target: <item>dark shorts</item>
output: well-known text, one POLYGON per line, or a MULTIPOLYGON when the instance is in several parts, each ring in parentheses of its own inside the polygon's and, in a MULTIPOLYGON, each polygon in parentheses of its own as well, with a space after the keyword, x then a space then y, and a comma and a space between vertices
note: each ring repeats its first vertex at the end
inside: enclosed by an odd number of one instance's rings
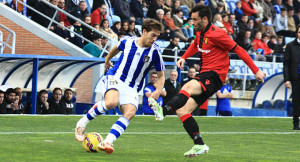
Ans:
POLYGON ((200 83, 203 90, 203 93, 199 95, 195 95, 191 96, 196 102, 198 105, 202 105, 205 101, 215 93, 222 87, 223 83, 220 78, 220 77, 216 72, 212 71, 206 71, 208 72, 203 72, 195 76, 197 77, 193 78, 198 81, 200 83))

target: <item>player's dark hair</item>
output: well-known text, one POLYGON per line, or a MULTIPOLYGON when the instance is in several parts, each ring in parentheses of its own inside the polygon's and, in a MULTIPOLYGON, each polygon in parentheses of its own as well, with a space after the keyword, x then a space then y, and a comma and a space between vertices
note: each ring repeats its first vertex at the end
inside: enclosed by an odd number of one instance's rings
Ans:
POLYGON ((149 18, 145 20, 142 25, 142 32, 144 29, 148 32, 154 30, 159 30, 157 31, 163 32, 164 30, 164 28, 162 24, 156 20, 154 19, 149 18))
POLYGON ((210 22, 212 19, 212 14, 210 8, 207 6, 199 4, 198 4, 194 6, 191 11, 192 13, 199 12, 198 14, 200 18, 201 17, 202 18, 207 17, 210 22))
POLYGON ((44 90, 42 90, 38 92, 38 94, 39 98, 42 94, 48 94, 48 91, 44 90))
POLYGON ((71 91, 73 95, 73 91, 71 89, 67 89, 64 91, 64 95, 67 91, 71 91))
POLYGON ((0 94, 5 94, 5 92, 1 90, 0 89, 0 94))

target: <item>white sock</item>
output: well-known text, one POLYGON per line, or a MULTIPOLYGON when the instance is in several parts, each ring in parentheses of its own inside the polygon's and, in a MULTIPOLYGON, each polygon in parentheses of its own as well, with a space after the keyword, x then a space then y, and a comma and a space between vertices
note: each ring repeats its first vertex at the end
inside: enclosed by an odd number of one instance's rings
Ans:
POLYGON ((121 116, 112 127, 110 132, 105 139, 104 142, 107 142, 112 144, 126 129, 130 122, 128 119, 122 116, 121 116))

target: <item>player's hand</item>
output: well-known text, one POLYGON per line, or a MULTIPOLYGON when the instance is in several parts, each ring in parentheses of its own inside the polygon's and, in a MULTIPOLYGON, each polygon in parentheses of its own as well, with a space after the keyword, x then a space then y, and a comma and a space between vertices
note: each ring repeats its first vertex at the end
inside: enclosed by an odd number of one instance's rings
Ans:
POLYGON ((106 73, 110 67, 113 67, 113 63, 112 65, 111 61, 107 61, 106 60, 105 65, 104 73, 106 73))
POLYGON ((156 101, 159 97, 161 92, 157 90, 156 90, 152 93, 151 93, 150 97, 154 98, 156 101))
POLYGON ((291 82, 290 81, 287 81, 286 80, 285 85, 287 88, 291 88, 291 82))
POLYGON ((259 70, 255 75, 255 76, 259 81, 260 79, 262 83, 264 83, 264 79, 266 75, 263 71, 259 70))
POLYGON ((182 58, 180 58, 177 62, 176 64, 178 68, 180 68, 182 70, 184 66, 185 62, 186 61, 182 58))

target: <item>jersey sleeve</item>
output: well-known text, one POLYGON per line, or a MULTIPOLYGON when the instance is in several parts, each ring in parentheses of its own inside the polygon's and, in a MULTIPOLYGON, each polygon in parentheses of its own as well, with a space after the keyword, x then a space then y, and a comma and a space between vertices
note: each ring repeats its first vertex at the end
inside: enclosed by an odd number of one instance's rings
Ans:
POLYGON ((144 89, 144 94, 148 92, 152 93, 151 92, 151 90, 147 85, 144 89))
POLYGON ((153 52, 153 58, 152 60, 154 64, 154 66, 157 72, 158 71, 164 71, 165 69, 164 61, 163 61, 161 52, 158 50, 156 48, 153 52))
POLYGON ((130 36, 126 36, 122 37, 120 41, 118 43, 117 47, 119 51, 124 51, 126 42, 129 37, 130 36))
POLYGON ((217 43, 215 44, 226 51, 230 51, 234 49, 234 48, 237 44, 236 42, 231 39, 225 31, 224 32, 222 31, 220 35, 214 38, 214 42, 217 43))

